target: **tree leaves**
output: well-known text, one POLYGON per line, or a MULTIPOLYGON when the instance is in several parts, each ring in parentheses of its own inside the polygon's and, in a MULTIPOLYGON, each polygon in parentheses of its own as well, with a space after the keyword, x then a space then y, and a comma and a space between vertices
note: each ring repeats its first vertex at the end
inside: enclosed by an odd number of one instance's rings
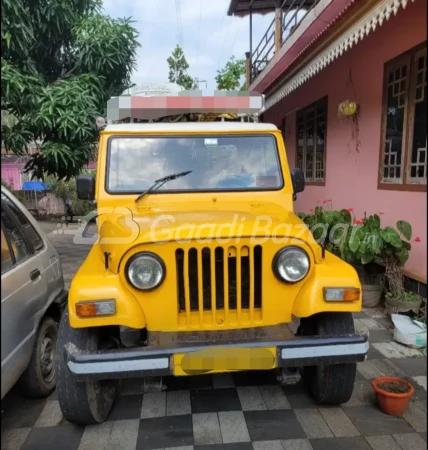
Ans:
POLYGON ((241 78, 245 73, 245 60, 236 60, 233 55, 222 70, 217 71, 218 74, 215 79, 217 83, 217 89, 222 90, 236 90, 240 87, 241 83, 241 78))
POLYGON ((29 8, 26 0, 2 0, 1 5, 1 30, 2 52, 2 58, 9 60, 17 58, 23 61, 27 58, 29 50, 34 43, 34 25, 29 8))
POLYGON ((40 177, 46 172, 67 178, 77 174, 94 152, 98 137, 98 130, 95 123, 96 117, 104 115, 107 101, 112 95, 120 95, 129 86, 131 73, 135 66, 138 34, 132 26, 131 19, 112 19, 100 14, 102 0, 2 0, 2 110, 15 121, 2 121, 2 143, 16 154, 23 154, 31 142, 37 141, 41 153, 32 157, 27 167, 40 177))
POLYGON ((135 28, 131 27, 132 21, 129 19, 112 19, 108 17, 93 15, 94 16, 85 17, 77 22, 73 28, 72 33, 78 50, 76 53, 77 63, 82 71, 99 75, 105 79, 107 85, 116 84, 120 80, 120 92, 116 92, 117 95, 122 92, 126 86, 130 84, 130 80, 129 75, 135 67, 135 63, 136 51, 139 45, 137 41, 138 34, 135 28))
POLYGON ((169 81, 172 83, 176 83, 181 86, 186 90, 191 90, 194 84, 194 80, 187 74, 187 69, 190 67, 186 59, 182 48, 178 44, 173 51, 171 56, 167 60, 169 67, 169 81))

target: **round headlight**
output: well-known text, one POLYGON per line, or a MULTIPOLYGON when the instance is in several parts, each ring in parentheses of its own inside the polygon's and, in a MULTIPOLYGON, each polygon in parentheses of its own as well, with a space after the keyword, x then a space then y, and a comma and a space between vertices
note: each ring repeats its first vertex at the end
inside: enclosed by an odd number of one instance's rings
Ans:
POLYGON ((161 259, 157 256, 151 253, 138 253, 129 260, 127 264, 126 272, 129 282, 136 288, 142 290, 150 290, 155 288, 160 285, 164 278, 165 274, 165 267, 161 259))
POLYGON ((288 247, 280 250, 276 255, 273 262, 273 270, 277 277, 283 281, 294 283, 300 281, 308 274, 310 266, 310 260, 308 254, 302 249, 298 247, 288 247))

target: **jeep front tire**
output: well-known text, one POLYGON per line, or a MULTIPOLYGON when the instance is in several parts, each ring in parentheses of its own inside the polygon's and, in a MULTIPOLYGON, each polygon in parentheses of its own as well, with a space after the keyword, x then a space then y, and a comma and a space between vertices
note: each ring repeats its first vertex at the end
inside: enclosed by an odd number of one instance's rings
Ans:
POLYGON ((95 351, 100 348, 99 335, 98 331, 90 328, 80 329, 70 328, 68 311, 65 311, 62 317, 59 330, 57 355, 56 362, 57 383, 58 399, 64 418, 73 424, 82 425, 94 424, 103 422, 107 417, 110 412, 116 398, 117 384, 116 380, 94 381, 78 381, 67 366, 66 356, 64 351, 65 347, 72 348, 83 351, 95 351))
MULTIPOLYGON (((357 363, 347 363, 345 364, 334 364, 305 367, 303 373, 304 380, 311 395, 317 403, 322 404, 338 405, 343 404, 349 401, 353 392, 356 377, 357 363)), ((352 313, 322 313, 302 320, 298 332, 300 336, 311 336, 315 335, 324 336, 330 336, 351 334, 355 333, 353 317, 352 313)))

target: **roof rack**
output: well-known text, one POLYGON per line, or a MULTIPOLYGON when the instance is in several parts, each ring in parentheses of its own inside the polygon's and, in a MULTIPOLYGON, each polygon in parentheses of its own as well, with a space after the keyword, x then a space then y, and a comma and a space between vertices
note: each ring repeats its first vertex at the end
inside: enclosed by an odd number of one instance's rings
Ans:
MULTIPOLYGON (((201 122, 224 121, 257 121, 264 108, 264 96, 254 92, 242 91, 215 91, 211 93, 204 93, 198 90, 188 91, 176 91, 170 90, 164 95, 155 95, 142 92, 135 92, 111 98, 107 103, 107 123, 166 122, 187 122, 192 121, 201 122)), ((159 89, 154 92, 159 93, 159 89)))

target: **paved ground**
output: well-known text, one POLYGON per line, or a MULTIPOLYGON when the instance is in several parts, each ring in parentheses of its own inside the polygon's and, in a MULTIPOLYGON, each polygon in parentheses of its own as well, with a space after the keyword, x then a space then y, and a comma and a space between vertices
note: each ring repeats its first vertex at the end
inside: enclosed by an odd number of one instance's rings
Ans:
MULTIPOLYGON (((62 416, 55 393, 47 400, 24 400, 12 391, 2 402, 2 450, 133 450, 137 449, 262 450, 411 450, 426 449, 427 429, 427 362, 419 351, 409 349, 393 342, 389 320, 379 310, 367 310, 355 316, 357 328, 370 334, 370 350, 367 362, 360 364, 353 397, 349 403, 340 407, 321 407, 313 403, 303 386, 280 387, 271 373, 245 373, 185 378, 169 378, 164 380, 168 391, 142 395, 141 380, 130 380, 124 383, 121 395, 107 422, 97 426, 77 427, 66 422, 62 416), (410 379, 416 389, 416 394, 404 417, 388 417, 377 408, 370 380, 379 375, 395 375, 410 379)), ((89 249, 89 245, 73 245, 72 235, 54 233, 57 229, 55 224, 43 224, 60 253, 67 283, 89 249)))

